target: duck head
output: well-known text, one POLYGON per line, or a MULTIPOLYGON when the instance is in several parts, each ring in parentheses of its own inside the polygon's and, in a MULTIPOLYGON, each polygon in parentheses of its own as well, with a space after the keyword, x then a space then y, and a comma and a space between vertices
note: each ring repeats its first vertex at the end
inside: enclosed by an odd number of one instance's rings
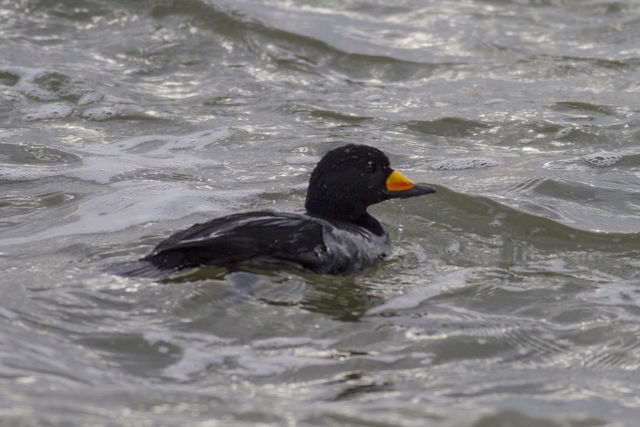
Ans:
POLYGON ((323 157, 312 172, 307 193, 305 207, 310 215, 358 223, 365 217, 369 217, 366 210, 368 206, 394 198, 406 198, 435 193, 435 188, 425 185, 415 184, 400 172, 392 169, 388 157, 381 151, 371 146, 350 144, 330 151, 323 157))

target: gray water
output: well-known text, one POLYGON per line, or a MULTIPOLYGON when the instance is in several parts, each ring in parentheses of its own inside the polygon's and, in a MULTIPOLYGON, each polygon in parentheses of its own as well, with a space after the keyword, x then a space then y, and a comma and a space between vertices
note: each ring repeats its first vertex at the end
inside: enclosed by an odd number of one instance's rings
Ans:
POLYGON ((637 1, 581 0, 344 0, 26 1, 0 1, 0 420, 3 425, 243 425, 562 426, 635 425, 640 409, 640 8, 637 1), (437 195, 386 202, 371 209, 391 234, 395 252, 381 265, 347 277, 331 277, 290 270, 201 270, 163 280, 120 277, 111 266, 137 259, 174 231, 216 216, 258 208, 301 213, 309 173, 325 151, 347 143, 367 143, 386 151, 393 165, 415 181, 436 185, 437 195))

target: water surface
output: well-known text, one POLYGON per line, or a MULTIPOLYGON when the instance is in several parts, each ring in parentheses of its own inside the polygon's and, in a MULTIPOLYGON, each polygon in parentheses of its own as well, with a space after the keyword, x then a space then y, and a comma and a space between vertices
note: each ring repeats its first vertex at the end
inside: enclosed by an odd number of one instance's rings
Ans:
POLYGON ((640 406, 640 273, 640 82, 640 6, 634 1, 585 0, 341 1, 268 0, 113 1, 0 1, 0 297, 0 417, 10 423, 42 425, 180 425, 190 424, 277 425, 634 425, 640 406), (206 269, 166 280, 120 277, 109 266, 138 258, 172 232, 212 217, 258 208, 301 212, 309 173, 324 152, 347 143, 367 143, 387 152, 394 166, 418 182, 435 184, 439 193, 421 198, 386 202, 371 209, 389 231, 396 249, 382 265, 347 277, 322 276, 292 270, 206 269))

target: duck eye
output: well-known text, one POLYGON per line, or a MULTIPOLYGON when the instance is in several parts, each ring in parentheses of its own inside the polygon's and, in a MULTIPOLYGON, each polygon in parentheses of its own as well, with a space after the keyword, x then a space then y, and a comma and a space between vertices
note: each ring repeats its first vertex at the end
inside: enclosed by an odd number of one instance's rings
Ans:
POLYGON ((376 170, 376 166, 372 161, 368 161, 367 166, 366 164, 366 169, 365 169, 367 173, 374 173, 376 170))

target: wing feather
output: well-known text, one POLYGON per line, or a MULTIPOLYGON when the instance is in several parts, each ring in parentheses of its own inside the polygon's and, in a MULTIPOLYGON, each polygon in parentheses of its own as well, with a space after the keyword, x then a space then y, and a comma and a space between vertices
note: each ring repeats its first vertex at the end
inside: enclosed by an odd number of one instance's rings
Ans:
POLYGON ((182 268, 203 265, 221 265, 259 258, 268 262, 278 262, 315 270, 321 261, 318 257, 318 252, 324 250, 322 223, 306 216, 291 214, 279 214, 268 212, 254 212, 227 216, 196 225, 175 234, 159 244, 146 259, 161 268, 182 268))

